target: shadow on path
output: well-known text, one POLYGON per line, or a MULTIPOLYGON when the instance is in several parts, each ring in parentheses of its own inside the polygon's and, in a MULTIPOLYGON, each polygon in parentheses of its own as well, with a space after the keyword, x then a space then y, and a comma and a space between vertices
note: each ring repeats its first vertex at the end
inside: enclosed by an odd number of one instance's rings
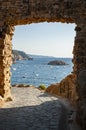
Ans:
MULTIPOLYGON (((64 126, 64 125, 60 123, 61 127, 59 127, 59 121, 61 121, 62 121, 61 116, 64 111, 62 106, 60 102, 57 100, 55 101, 48 101, 39 105, 35 106, 16 107, 12 108, 4 108, 0 109, 0 130, 67 130, 65 125, 65 129, 64 126)), ((64 118, 65 120, 65 117, 64 118)))

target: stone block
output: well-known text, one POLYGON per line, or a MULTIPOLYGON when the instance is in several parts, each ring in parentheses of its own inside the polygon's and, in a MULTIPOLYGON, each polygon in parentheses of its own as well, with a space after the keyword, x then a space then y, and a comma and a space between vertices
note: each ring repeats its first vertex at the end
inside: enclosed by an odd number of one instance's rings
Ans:
POLYGON ((3 107, 4 103, 4 99, 0 96, 0 108, 3 107))

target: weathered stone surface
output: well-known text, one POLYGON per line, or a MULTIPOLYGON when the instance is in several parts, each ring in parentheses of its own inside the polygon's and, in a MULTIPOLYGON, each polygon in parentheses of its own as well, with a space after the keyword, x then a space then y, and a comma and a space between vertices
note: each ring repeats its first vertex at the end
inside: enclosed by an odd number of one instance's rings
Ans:
POLYGON ((86 84, 85 86, 86 82, 86 37, 85 39, 86 35, 86 25, 84 21, 86 20, 82 17, 79 18, 81 18, 78 22, 80 23, 77 23, 76 32, 75 42, 73 54, 74 54, 73 62, 74 64, 74 72, 76 75, 76 88, 77 88, 76 90, 78 94, 79 100, 78 98, 77 105, 77 111, 78 109, 77 115, 77 119, 79 123, 82 127, 83 130, 85 130, 86 128, 86 84))
POLYGON ((82 98, 86 98, 86 70, 82 70, 79 74, 77 79, 78 81, 79 88, 77 88, 78 90, 79 98, 84 97, 82 98))
POLYGON ((77 85, 78 88, 77 89, 79 97, 79 98, 78 101, 79 99, 77 107, 78 111, 77 119, 80 124, 82 125, 83 129, 86 129, 86 69, 81 71, 80 72, 77 79, 78 79, 78 87, 77 85), (82 120, 79 119, 80 117, 81 119, 82 120), (84 122, 84 127, 83 125, 84 122))
POLYGON ((0 73, 1 71, 0 76, 0 95, 5 99, 3 100, 7 100, 11 98, 10 87, 11 87, 10 82, 10 75, 11 75, 10 71, 10 67, 12 63, 11 57, 12 53, 11 55, 12 51, 12 37, 14 29, 14 27, 9 26, 11 25, 6 26, 8 25, 4 25, 2 28, 2 34, 0 36, 1 36, 0 39, 0 46, 2 50, 1 49, 0 56, 0 73))
POLYGON ((0 108, 3 107, 4 103, 4 99, 0 96, 0 108))
MULTIPOLYGON (((46 22, 44 21, 51 22, 57 22, 70 23, 74 23, 78 26, 75 28, 76 34, 74 47, 73 54, 74 54, 73 61, 74 65, 73 72, 76 78, 75 79, 76 85, 78 89, 77 90, 78 96, 80 97, 80 101, 77 102, 77 105, 78 103, 81 109, 83 102, 85 102, 85 98, 83 98, 83 93, 79 93, 79 88, 81 91, 81 92, 85 90, 85 87, 81 86, 78 81, 81 78, 78 78, 80 72, 86 69, 86 0, 41 0, 21 0, 23 1, 17 0, 16 1, 10 0, 0 0, 0 94, 4 99, 8 99, 6 98, 10 97, 10 72, 9 74, 11 64, 12 64, 11 56, 12 46, 12 36, 14 31, 14 27, 13 26, 25 24, 35 23, 42 22, 46 22)), ((83 130, 85 127, 85 122, 86 116, 83 118, 82 114, 81 117, 79 115, 78 117, 83 120, 82 123, 83 130)), ((83 113, 85 113, 84 115, 86 115, 85 108, 84 110, 83 108, 83 113)), ((80 112, 79 110, 78 113, 80 112)))
POLYGON ((52 94, 53 94, 67 98, 68 98, 74 105, 76 101, 78 97, 77 98, 75 83, 75 78, 73 74, 71 74, 69 75, 60 82, 61 83, 51 84, 46 90, 46 92, 48 92, 52 94))

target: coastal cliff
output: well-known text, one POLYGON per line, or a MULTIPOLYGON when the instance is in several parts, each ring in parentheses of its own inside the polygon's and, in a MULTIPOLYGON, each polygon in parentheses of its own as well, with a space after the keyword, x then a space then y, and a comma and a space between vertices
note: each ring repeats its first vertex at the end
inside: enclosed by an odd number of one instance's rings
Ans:
POLYGON ((12 59, 14 64, 17 60, 31 60, 34 59, 29 56, 29 55, 22 51, 16 50, 12 50, 12 59))

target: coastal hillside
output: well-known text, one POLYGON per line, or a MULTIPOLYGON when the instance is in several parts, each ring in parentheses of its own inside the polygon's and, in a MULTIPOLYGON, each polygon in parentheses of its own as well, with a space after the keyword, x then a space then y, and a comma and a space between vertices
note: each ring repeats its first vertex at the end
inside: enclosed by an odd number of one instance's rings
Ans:
POLYGON ((32 59, 29 55, 22 51, 16 50, 12 50, 12 59, 14 64, 17 60, 32 60, 32 59))

